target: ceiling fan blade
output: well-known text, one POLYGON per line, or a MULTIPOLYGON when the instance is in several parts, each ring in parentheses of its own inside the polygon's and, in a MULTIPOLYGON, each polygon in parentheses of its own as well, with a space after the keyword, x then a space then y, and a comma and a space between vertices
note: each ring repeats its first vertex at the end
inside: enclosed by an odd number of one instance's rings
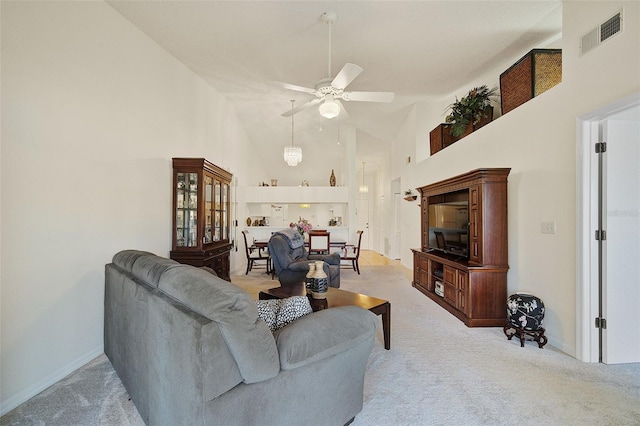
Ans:
POLYGON ((285 89, 301 92, 312 94, 316 93, 315 92, 315 89, 295 85, 276 81, 274 83, 285 89))
POLYGON ((379 102, 390 102, 394 100, 395 94, 394 92, 371 92, 357 91, 355 92, 343 92, 342 99, 349 101, 356 101, 379 102))
POLYGON ((304 109, 308 108, 321 102, 322 100, 323 99, 316 98, 309 101, 302 105, 285 112, 280 115, 284 117, 289 117, 304 109))
POLYGON ((360 66, 350 63, 346 63, 341 70, 336 76, 331 83, 332 87, 339 89, 343 89, 349 85, 354 79, 358 77, 363 70, 360 66))

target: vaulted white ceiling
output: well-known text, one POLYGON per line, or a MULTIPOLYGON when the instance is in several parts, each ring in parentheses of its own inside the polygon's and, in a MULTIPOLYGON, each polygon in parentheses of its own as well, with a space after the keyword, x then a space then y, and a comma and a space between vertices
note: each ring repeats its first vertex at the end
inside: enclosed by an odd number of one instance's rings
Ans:
MULTIPOLYGON (((361 66, 365 70, 347 89, 369 91, 391 91, 396 93, 394 101, 387 104, 356 102, 343 102, 358 135, 358 161, 376 162, 380 147, 388 144, 395 137, 413 103, 444 98, 493 68, 495 64, 517 59, 533 47, 561 33, 561 1, 187 1, 181 1, 109 1, 110 5, 150 37, 228 98, 236 110, 256 148, 256 153, 267 162, 287 167, 282 160, 282 148, 291 141, 291 120, 279 115, 290 109, 290 98, 300 105, 310 99, 313 95, 283 89, 276 81, 309 87, 327 76, 329 45, 328 25, 320 21, 322 12, 335 12, 339 18, 332 28, 332 77, 348 62, 361 66)), ((320 116, 315 106, 295 115, 295 143, 302 146, 305 160, 319 156, 330 163, 337 161, 342 152, 337 145, 337 119, 328 120, 320 116)))

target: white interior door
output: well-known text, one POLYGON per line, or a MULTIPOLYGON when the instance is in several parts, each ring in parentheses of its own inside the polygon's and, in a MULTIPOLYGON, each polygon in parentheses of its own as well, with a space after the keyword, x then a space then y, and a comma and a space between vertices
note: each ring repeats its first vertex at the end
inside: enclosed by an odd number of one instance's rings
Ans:
POLYGON ((361 245, 361 250, 370 250, 370 240, 369 217, 369 199, 358 199, 357 202, 357 230, 363 230, 361 245))
POLYGON ((603 316, 606 320, 606 326, 602 334, 602 361, 607 364, 640 362, 640 291, 640 167, 640 122, 636 121, 610 119, 602 123, 603 140, 607 143, 604 160, 603 199, 603 223, 606 234, 603 253, 603 286, 602 290, 603 316))
POLYGON ((399 251, 401 240, 401 205, 400 207, 401 193, 393 193, 393 238, 391 247, 390 256, 393 259, 400 259, 400 249, 399 251))

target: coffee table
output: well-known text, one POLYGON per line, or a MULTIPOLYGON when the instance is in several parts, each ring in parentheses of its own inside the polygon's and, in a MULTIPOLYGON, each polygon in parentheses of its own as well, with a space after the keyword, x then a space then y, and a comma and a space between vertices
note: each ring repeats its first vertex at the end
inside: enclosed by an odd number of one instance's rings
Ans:
MULTIPOLYGON (((326 299, 314 299, 310 296, 308 296, 313 310, 316 311, 332 307, 345 306, 357 306, 369 310, 377 315, 381 315, 382 319, 384 342, 384 346, 386 350, 390 350, 390 305, 389 301, 365 295, 329 287, 328 291, 326 295, 326 299)), ((258 295, 260 300, 273 299, 281 299, 296 296, 306 296, 306 288, 304 283, 294 285, 277 287, 262 291, 258 295)))

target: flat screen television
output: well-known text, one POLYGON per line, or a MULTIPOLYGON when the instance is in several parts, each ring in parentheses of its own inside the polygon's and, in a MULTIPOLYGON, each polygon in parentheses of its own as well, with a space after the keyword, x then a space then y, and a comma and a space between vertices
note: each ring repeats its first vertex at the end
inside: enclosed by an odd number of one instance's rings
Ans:
POLYGON ((469 255, 469 190, 462 190, 441 195, 432 196, 428 198, 428 245, 429 249, 436 250, 453 255, 468 259, 469 255))

